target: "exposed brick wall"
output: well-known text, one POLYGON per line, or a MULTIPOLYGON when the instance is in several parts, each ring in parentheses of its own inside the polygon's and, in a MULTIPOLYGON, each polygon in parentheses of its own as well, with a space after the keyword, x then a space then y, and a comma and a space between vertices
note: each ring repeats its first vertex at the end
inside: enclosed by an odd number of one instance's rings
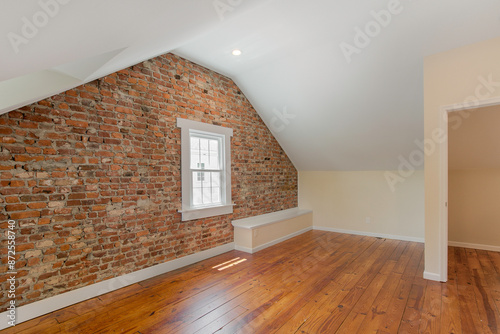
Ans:
MULTIPOLYGON (((246 98, 230 79, 174 55, 164 55, 47 99, 0 116, 0 220, 2 229, 6 228, 8 218, 17 221, 18 306, 234 241, 231 219, 267 213, 297 206, 297 173, 293 165, 246 98), (233 128, 232 149, 232 195, 235 205, 234 214, 185 222, 181 222, 178 211, 181 207, 180 149, 180 129, 175 126, 177 116, 233 128)), ((2 237, 1 288, 6 291, 6 238, 2 237)), ((7 298, 4 293, 1 311, 5 310, 7 298)))

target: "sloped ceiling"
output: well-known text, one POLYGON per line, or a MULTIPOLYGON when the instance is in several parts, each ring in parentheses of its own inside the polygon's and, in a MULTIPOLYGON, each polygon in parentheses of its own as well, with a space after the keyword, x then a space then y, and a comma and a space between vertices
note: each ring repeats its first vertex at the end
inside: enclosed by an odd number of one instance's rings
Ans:
POLYGON ((496 0, 443 0, 439 1, 421 0, 358 1, 336 0, 155 0, 142 1, 121 0, 0 0, 1 37, 0 42, 0 111, 5 112, 82 84, 163 53, 172 52, 231 77, 250 100, 299 170, 384 170, 397 169, 401 157, 406 157, 416 148, 415 141, 423 138, 423 60, 425 56, 499 36, 500 32, 500 2, 496 0), (244 53, 237 58, 230 54, 236 47, 244 53))

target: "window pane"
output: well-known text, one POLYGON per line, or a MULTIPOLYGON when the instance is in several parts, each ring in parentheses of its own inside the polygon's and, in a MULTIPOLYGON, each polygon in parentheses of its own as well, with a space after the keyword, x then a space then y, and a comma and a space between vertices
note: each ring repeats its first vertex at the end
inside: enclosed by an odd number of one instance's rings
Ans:
POLYGON ((212 172, 212 180, 211 178, 212 183, 211 186, 214 187, 220 187, 220 173, 218 172, 212 172))
POLYGON ((212 139, 201 137, 195 135, 191 135, 190 139, 191 143, 190 152, 191 158, 190 169, 221 169, 220 161, 220 157, 221 143, 219 139, 212 139))
POLYGON ((220 188, 216 187, 215 187, 213 188, 212 189, 212 199, 214 203, 219 203, 221 202, 220 193, 220 188))
POLYGON ((202 181, 203 175, 199 175, 203 173, 195 172, 193 172, 192 182, 193 188, 193 195, 192 193, 193 199, 193 205, 198 206, 196 205, 201 205, 203 204, 203 200, 202 191, 203 191, 202 186, 202 181))
POLYGON ((204 188, 203 191, 203 204, 206 205, 212 204, 211 195, 211 189, 209 188, 204 188))
POLYGON ((194 136, 191 136, 191 147, 192 151, 193 149, 195 150, 199 150, 199 138, 194 136))
MULTIPOLYGON (((205 168, 209 168, 209 140, 205 138, 200 138, 200 161, 203 167, 204 166, 205 168)), ((202 167, 197 167, 200 168, 202 167)))
POLYGON ((209 143, 209 163, 210 169, 220 169, 219 162, 219 151, 220 141, 218 140, 210 140, 209 143))
POLYGON ((203 172, 193 171, 192 174, 193 196, 193 205, 197 206, 215 204, 221 204, 221 186, 220 188, 221 180, 221 172, 203 172))
POLYGON ((200 164, 199 157, 199 152, 196 152, 192 151, 191 154, 191 167, 192 169, 196 169, 199 168, 200 164))
POLYGON ((200 149, 203 151, 208 151, 209 147, 209 140, 205 138, 199 138, 200 140, 200 149))
POLYGON ((212 203, 220 203, 221 201, 221 197, 220 178, 220 173, 218 172, 212 172, 211 175, 211 189, 212 203))
POLYGON ((200 163, 201 163, 200 158, 200 148, 199 150, 200 144, 199 146, 200 139, 197 137, 193 136, 192 135, 190 139, 191 145, 190 149, 191 153, 191 169, 201 168, 200 163))

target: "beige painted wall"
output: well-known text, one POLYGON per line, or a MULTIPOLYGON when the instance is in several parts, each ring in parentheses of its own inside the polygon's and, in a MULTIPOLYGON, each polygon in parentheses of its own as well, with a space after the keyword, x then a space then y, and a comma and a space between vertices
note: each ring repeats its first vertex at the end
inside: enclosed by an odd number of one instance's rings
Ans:
POLYGON ((449 169, 500 169, 500 105, 496 105, 477 109, 469 112, 466 119, 458 112, 450 112, 448 125, 449 159, 449 169))
POLYGON ((500 207, 498 204, 500 197, 500 169, 471 169, 467 170, 449 170, 449 240, 457 242, 477 244, 493 246, 500 246, 500 207))
POLYGON ((314 211, 313 222, 315 227, 322 227, 390 235, 420 239, 424 238, 424 171, 416 171, 415 174, 396 186, 393 193, 386 180, 384 171, 324 171, 320 172, 300 171, 299 176, 299 206, 303 209, 310 209, 314 211), (366 224, 366 217, 370 217, 370 223, 366 224))
MULTIPOLYGON (((440 109, 445 106, 477 100, 486 100, 500 96, 500 87, 495 83, 500 83, 500 37, 424 58, 424 106, 425 110, 424 123, 426 140, 433 140, 433 132, 440 128, 440 109), (495 84, 486 85, 480 81, 480 77, 493 81, 495 84)), ((445 210, 445 203, 439 199, 440 181, 440 147, 426 155, 425 164, 425 268, 426 272, 442 276, 444 266, 440 265, 440 261, 438 256, 440 247, 440 210, 445 210)))

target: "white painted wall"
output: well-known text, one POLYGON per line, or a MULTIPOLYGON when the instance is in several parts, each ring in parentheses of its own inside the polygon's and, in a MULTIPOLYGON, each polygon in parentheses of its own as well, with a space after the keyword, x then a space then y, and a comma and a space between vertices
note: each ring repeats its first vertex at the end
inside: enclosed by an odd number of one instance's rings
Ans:
POLYGON ((313 220, 314 228, 320 227, 322 228, 362 232, 378 235, 390 235, 409 240, 423 240, 424 234, 424 171, 417 171, 403 182, 398 184, 393 192, 386 180, 385 171, 323 171, 319 172, 301 171, 299 175, 299 206, 304 209, 310 209, 314 211, 313 220), (368 216, 370 223, 366 222, 368 216))

